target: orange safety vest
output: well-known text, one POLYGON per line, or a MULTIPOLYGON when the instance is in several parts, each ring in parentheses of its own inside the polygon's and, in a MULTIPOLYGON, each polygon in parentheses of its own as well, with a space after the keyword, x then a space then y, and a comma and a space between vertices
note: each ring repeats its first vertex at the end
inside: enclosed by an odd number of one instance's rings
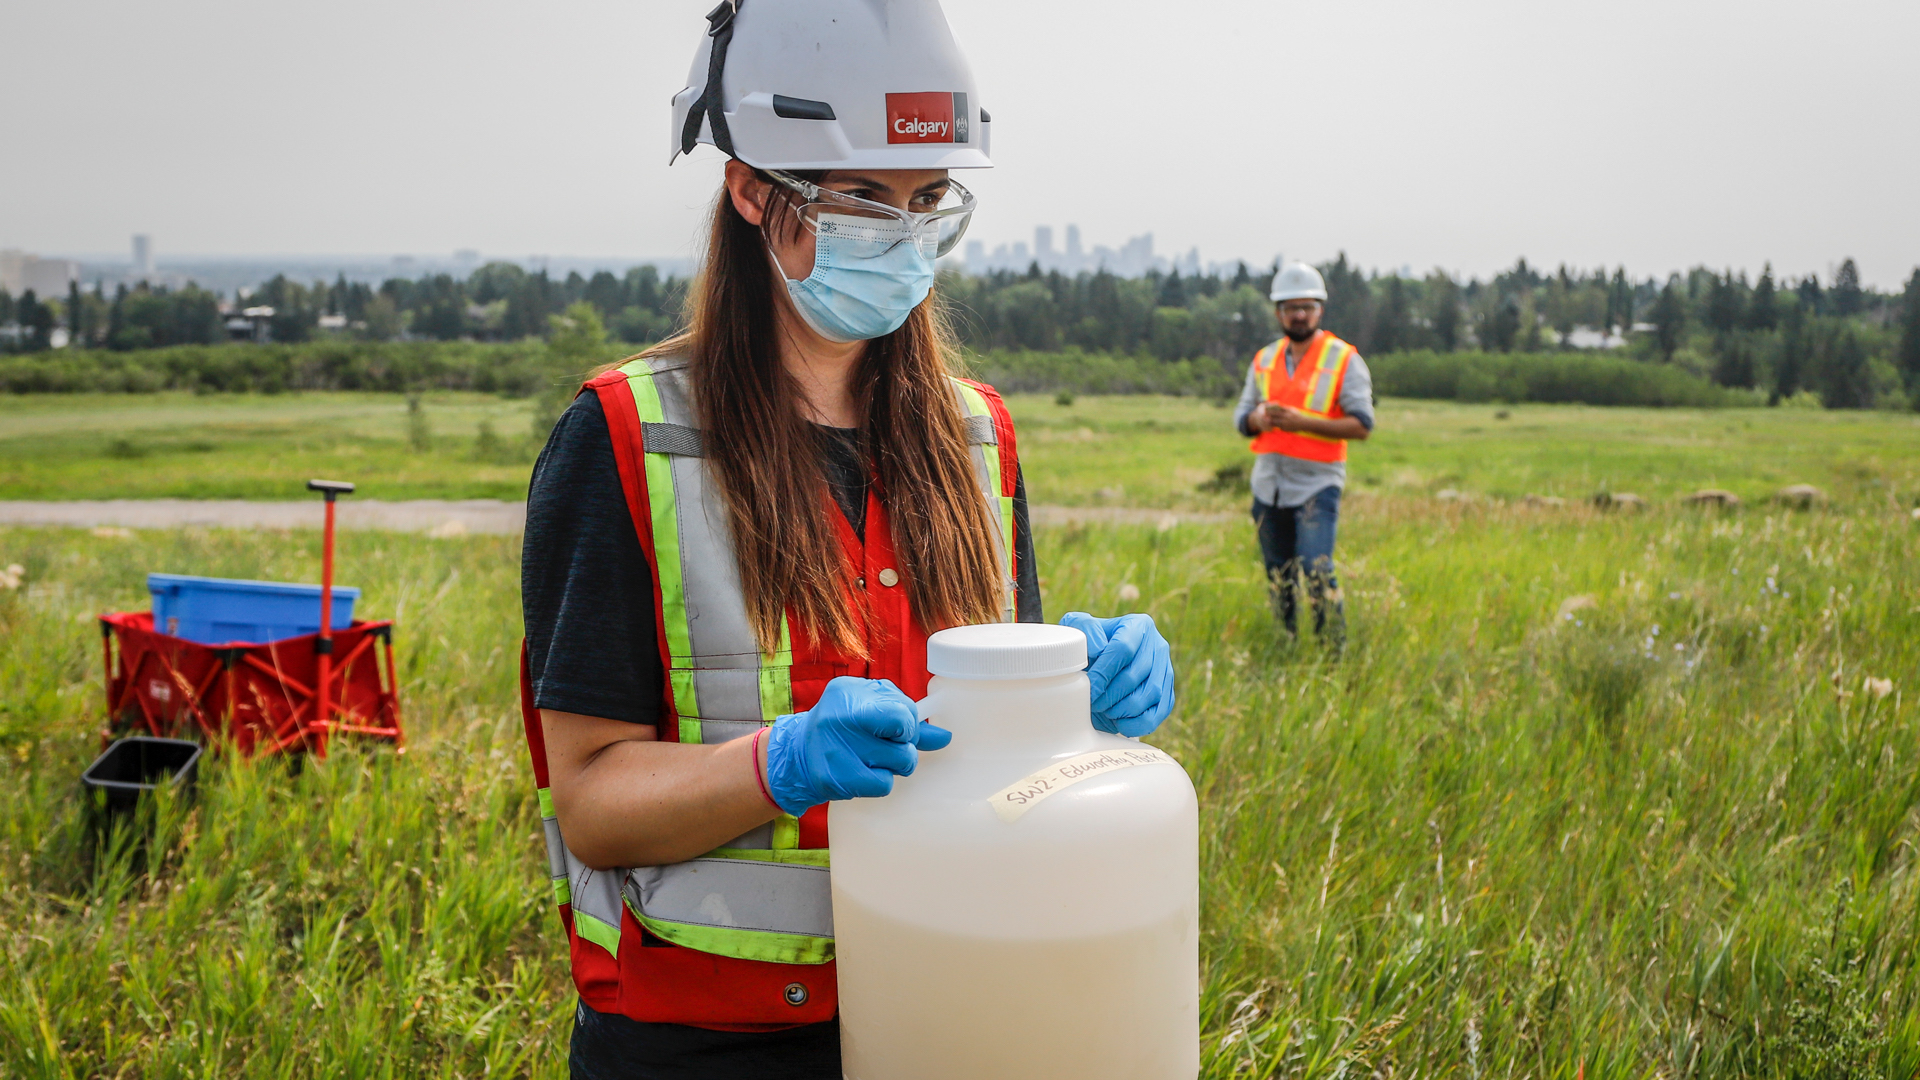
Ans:
MULTIPOLYGON (((1289 339, 1282 337, 1256 354, 1252 367, 1262 389, 1262 401, 1288 406, 1315 418, 1338 419, 1347 415, 1340 405, 1340 395, 1349 362, 1356 351, 1350 344, 1323 329, 1315 334, 1290 378, 1286 372, 1283 351, 1289 339)), ((1312 461, 1343 462, 1347 459, 1347 441, 1305 432, 1286 432, 1271 427, 1252 440, 1250 447, 1254 453, 1279 453, 1312 461)))

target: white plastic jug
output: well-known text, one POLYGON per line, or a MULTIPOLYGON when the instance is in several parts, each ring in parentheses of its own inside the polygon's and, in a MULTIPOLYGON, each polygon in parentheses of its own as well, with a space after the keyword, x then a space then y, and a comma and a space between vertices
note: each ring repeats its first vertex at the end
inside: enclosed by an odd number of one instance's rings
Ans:
POLYGON ((832 880, 844 1075, 851 1080, 1192 1080, 1199 1070, 1198 990, 1197 802, 1190 779, 1169 754, 1091 727, 1085 636, 1077 630, 1041 624, 999 624, 945 629, 927 643, 931 687, 921 715, 954 731, 950 747, 922 755, 914 775, 898 779, 890 797, 836 802, 831 809, 832 880))

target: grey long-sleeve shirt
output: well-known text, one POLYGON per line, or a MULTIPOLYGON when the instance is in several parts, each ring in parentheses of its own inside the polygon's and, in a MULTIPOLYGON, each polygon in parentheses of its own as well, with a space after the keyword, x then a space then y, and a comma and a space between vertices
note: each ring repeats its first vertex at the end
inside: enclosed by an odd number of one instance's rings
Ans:
MULTIPOLYGON (((1256 500, 1269 505, 1286 508, 1303 505, 1315 494, 1328 486, 1345 487, 1346 469, 1344 462, 1318 462, 1276 453, 1257 453, 1251 476, 1251 489, 1256 500)), ((1348 363, 1339 398, 1341 409, 1371 431, 1374 425, 1374 408, 1370 370, 1356 351, 1348 363)), ((1250 360, 1248 375, 1233 418, 1235 430, 1244 436, 1253 437, 1246 420, 1263 399, 1257 374, 1250 360)), ((1282 353, 1288 377, 1293 376, 1294 360, 1283 348, 1282 353)))

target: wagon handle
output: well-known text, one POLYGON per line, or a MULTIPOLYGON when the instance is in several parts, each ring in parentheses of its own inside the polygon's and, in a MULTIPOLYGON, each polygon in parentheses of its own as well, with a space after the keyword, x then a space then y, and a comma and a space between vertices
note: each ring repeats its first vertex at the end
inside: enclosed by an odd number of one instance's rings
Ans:
POLYGON ((308 490, 322 493, 325 500, 325 519, 323 537, 323 558, 319 629, 315 647, 317 658, 317 677, 316 724, 319 739, 318 752, 324 757, 326 733, 332 718, 331 683, 331 659, 332 647, 331 620, 335 527, 335 502, 339 495, 352 493, 356 486, 351 482, 310 478, 306 485, 308 490))

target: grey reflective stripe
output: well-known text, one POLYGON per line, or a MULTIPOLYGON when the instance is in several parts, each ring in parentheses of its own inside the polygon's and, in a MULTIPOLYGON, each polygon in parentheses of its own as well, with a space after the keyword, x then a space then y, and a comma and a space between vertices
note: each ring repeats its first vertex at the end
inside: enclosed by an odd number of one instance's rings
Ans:
POLYGON ((701 432, 697 428, 675 423, 641 422, 643 447, 646 452, 695 457, 704 457, 701 432))
MULTIPOLYGON (((748 736, 764 728, 761 722, 701 720, 701 742, 709 746, 748 736)), ((720 846, 727 848, 751 850, 768 850, 773 848, 773 822, 769 821, 720 846)), ((706 690, 702 687, 700 700, 706 701, 706 690)))
POLYGON ((700 858, 663 867, 635 868, 627 873, 628 893, 635 907, 649 918, 692 925, 824 937, 833 936, 830 872, 824 867, 743 859, 700 858))
MULTIPOLYGON (((1004 573, 1012 564, 1008 553, 1012 538, 1003 534, 1003 519, 1000 511, 1002 498, 989 467, 987 456, 989 445, 997 446, 997 432, 989 439, 974 439, 975 431, 983 424, 989 433, 993 433, 993 419, 990 415, 973 413, 971 400, 956 385, 955 393, 965 418, 970 444, 969 450, 977 485, 986 501, 995 553, 995 564, 1004 573)), ((1001 615, 1002 622, 1014 622, 1017 618, 1015 591, 1011 586, 1000 590, 1004 599, 1001 615)))
POLYGON ((621 924, 622 906, 621 882, 625 873, 618 869, 603 871, 595 870, 578 861, 567 849, 571 872, 570 881, 571 907, 576 917, 585 914, 618 931, 621 924))
MULTIPOLYGON (((1332 383, 1335 376, 1335 365, 1327 363, 1326 350, 1323 350, 1313 388, 1303 404, 1308 410, 1316 412, 1331 412, 1332 383), (1314 403, 1327 400, 1327 406, 1323 409, 1314 403)), ((1330 350, 1337 347, 1331 344, 1326 348, 1330 350)))
MULTIPOLYGON (((984 444, 975 444, 970 448, 977 484, 987 499, 988 516, 992 525, 991 536, 994 548, 995 565, 1004 576, 1006 567, 1011 566, 1007 546, 1010 539, 1002 534, 1000 507, 1000 497, 997 487, 993 484, 986 457, 989 451, 984 444)), ((1000 591, 1008 600, 1003 604, 1002 621, 1009 622, 1016 621, 1012 605, 1013 589, 1004 588, 1000 591)))
POLYGON ((716 744, 751 735, 767 726, 759 721, 738 721, 701 719, 702 743, 708 745, 716 744))
MULTIPOLYGON (((761 722, 759 658, 756 654, 752 659, 757 666, 751 667, 714 668, 695 665, 692 672, 700 716, 705 721, 726 717, 728 722, 746 723, 742 718, 751 717, 756 728, 761 722)), ((697 655, 693 663, 702 665, 712 658, 697 655)), ((738 656, 737 661, 744 663, 748 658, 738 656)))
MULTIPOLYGON (((716 485, 709 482, 705 459, 666 448, 670 455, 681 558, 681 585, 687 613, 690 657, 672 657, 673 667, 691 670, 700 720, 762 723, 760 670, 764 661, 747 615, 736 561, 724 555, 732 550, 728 512, 716 485)), ((667 424, 646 424, 643 437, 652 439, 655 432, 681 446, 699 443, 683 361, 665 360, 654 364, 653 380, 667 424)))
POLYGON ((988 415, 969 415, 963 418, 968 442, 974 444, 988 444, 997 445, 997 431, 992 417, 988 415))
POLYGON ((556 816, 542 819, 549 864, 550 876, 554 878, 566 878, 570 880, 572 876, 568 864, 567 853, 556 816))
MULTIPOLYGON (((705 459, 678 457, 670 458, 679 520, 682 588, 686 604, 691 657, 674 657, 675 666, 693 666, 692 657, 699 657, 698 667, 759 669, 760 663, 759 645, 749 623, 736 560, 725 556, 733 550, 727 509, 715 485, 707 482, 705 459)), ((702 716, 723 719, 759 719, 756 693, 754 710, 730 714, 709 708, 701 701, 702 716)))

